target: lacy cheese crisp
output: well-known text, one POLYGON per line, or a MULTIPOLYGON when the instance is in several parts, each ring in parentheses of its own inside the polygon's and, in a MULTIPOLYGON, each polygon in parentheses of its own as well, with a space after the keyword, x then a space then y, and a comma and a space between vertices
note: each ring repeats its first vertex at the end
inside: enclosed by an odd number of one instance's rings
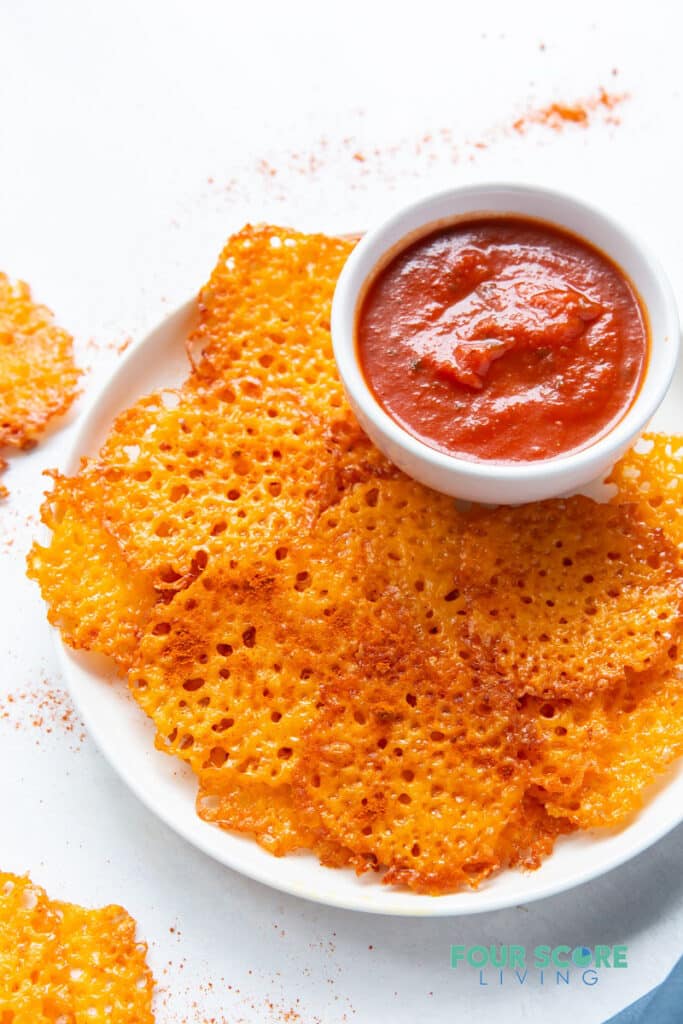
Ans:
POLYGON ((153 1024, 152 1001, 154 981, 146 960, 147 945, 136 940, 136 922, 118 905, 90 911, 77 905, 50 900, 45 891, 25 877, 0 872, 0 1020, 9 1024, 153 1024))
POLYGON ((155 724, 157 747, 189 764, 198 779, 197 813, 219 827, 248 833, 274 855, 309 848, 326 864, 376 872, 384 882, 435 895, 476 885, 504 866, 537 867, 564 832, 624 821, 637 807, 648 784, 682 752, 680 645, 683 578, 670 482, 681 445, 674 439, 655 440, 647 454, 630 454, 613 475, 621 488, 611 505, 582 498, 531 504, 520 509, 467 510, 401 474, 363 435, 345 399, 332 356, 329 325, 333 288, 352 242, 260 225, 230 238, 199 300, 199 326, 188 342, 192 365, 182 386, 146 397, 118 417, 101 449, 72 479, 56 475, 42 512, 52 537, 29 555, 29 572, 40 584, 51 618, 71 645, 108 654, 125 674, 135 699, 155 724))
MULTIPOLYGON (((55 325, 49 309, 34 303, 28 286, 22 282, 13 284, 5 274, 0 273, 0 450, 5 447, 25 449, 35 444, 49 422, 66 411, 74 400, 80 373, 74 365, 72 339, 65 331, 55 325)), ((0 473, 6 465, 0 456, 0 473)), ((1 489, 0 496, 6 496, 6 490, 1 489)))

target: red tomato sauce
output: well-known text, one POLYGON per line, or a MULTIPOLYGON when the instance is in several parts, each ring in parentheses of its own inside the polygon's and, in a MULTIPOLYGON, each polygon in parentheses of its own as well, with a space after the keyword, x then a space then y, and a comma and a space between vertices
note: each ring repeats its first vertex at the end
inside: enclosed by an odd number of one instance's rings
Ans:
POLYGON ((535 220, 504 216, 461 222, 426 235, 397 254, 374 278, 362 302, 356 324, 357 353, 368 384, 385 411, 408 432, 441 452, 476 460, 527 461, 546 459, 586 447, 618 422, 635 399, 648 361, 649 339, 646 318, 636 291, 621 270, 594 246, 558 228, 535 220))

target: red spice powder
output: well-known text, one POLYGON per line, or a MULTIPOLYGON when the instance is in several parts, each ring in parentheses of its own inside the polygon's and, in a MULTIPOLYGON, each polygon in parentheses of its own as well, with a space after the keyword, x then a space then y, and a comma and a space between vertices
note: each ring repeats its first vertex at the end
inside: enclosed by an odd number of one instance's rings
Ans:
MULTIPOLYGON (((558 99, 547 105, 529 108, 520 114, 483 129, 477 137, 456 137, 453 129, 446 127, 414 137, 408 137, 380 146, 363 146, 358 136, 350 135, 337 139, 322 137, 305 150, 296 149, 274 152, 257 159, 251 169, 261 181, 261 186, 278 201, 287 202, 290 184, 299 177, 312 182, 322 180, 323 174, 345 165, 353 171, 348 188, 352 191, 374 188, 380 183, 391 186, 411 172, 417 178, 428 168, 440 163, 476 162, 482 151, 500 144, 517 135, 524 135, 532 128, 558 133, 565 130, 586 129, 594 123, 614 126, 621 122, 616 110, 628 97, 626 93, 611 93, 601 86, 594 94, 575 100, 558 99)), ((220 188, 244 202, 250 200, 250 190, 243 180, 234 177, 220 188)))
POLYGON ((72 739, 71 750, 79 750, 85 738, 84 726, 79 718, 68 694, 65 690, 54 688, 45 680, 42 685, 0 695, 0 725, 5 724, 18 731, 33 731, 36 735, 36 744, 40 745, 41 740, 53 733, 57 733, 72 739))
POLYGON ((554 102, 544 107, 529 110, 514 121, 512 126, 515 131, 522 134, 532 125, 541 125, 559 132, 569 124, 587 127, 595 114, 602 113, 609 124, 620 124, 619 117, 612 112, 628 98, 627 93, 611 94, 601 87, 596 95, 571 103, 554 102))

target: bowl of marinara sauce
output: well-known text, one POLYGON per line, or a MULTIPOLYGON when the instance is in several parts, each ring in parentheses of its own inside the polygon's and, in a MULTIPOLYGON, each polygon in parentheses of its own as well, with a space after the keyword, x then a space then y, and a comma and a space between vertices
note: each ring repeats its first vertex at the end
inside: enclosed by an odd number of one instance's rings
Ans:
POLYGON ((467 500, 513 504, 566 494, 604 475, 643 430, 666 394, 675 369, 680 341, 678 316, 671 288, 656 259, 615 221, 575 198, 531 186, 475 185, 438 194, 406 208, 365 235, 351 255, 339 279, 332 308, 332 334, 335 357, 349 400, 364 430, 398 467, 430 487, 467 500))

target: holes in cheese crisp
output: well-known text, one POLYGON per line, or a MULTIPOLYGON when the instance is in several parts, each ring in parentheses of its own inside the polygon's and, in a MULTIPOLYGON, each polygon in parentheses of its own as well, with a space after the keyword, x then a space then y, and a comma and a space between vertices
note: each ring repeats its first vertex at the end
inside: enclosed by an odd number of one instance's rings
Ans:
POLYGON ((306 571, 301 571, 296 574, 296 581, 294 585, 294 589, 299 592, 303 591, 308 588, 311 582, 310 574, 306 571))
POLYGON ((224 386, 219 389, 217 393, 220 400, 227 404, 232 404, 236 401, 237 395, 233 388, 229 386, 224 386))
POLYGON ((152 630, 153 634, 157 636, 161 636, 170 634, 171 628, 171 623, 164 621, 162 621, 155 624, 152 630))
POLYGON ((280 481, 271 481, 268 485, 268 490, 270 494, 274 497, 278 497, 282 492, 282 485, 280 481))
POLYGON ((208 563, 208 553, 204 550, 198 550, 193 556, 191 564, 191 569, 194 575, 204 571, 208 563))
POLYGON ((233 727, 235 723, 234 718, 230 717, 224 717, 212 725, 212 731, 219 733, 223 732, 233 727))
POLYGON ((228 759, 228 753, 221 747, 214 747, 211 748, 208 760, 208 766, 216 768, 220 768, 225 764, 228 759))
POLYGON ((182 575, 174 570, 171 566, 166 566, 159 571, 159 576, 163 583, 172 584, 182 580, 182 575))
POLYGON ((182 685, 183 689, 189 692, 195 692, 205 685, 205 680, 200 677, 192 677, 184 681, 182 685))
POLYGON ((169 494, 169 498, 171 502, 178 502, 189 494, 189 487, 185 484, 176 484, 171 487, 169 494))
POLYGON ((410 795, 404 792, 398 795, 398 800, 401 804, 406 805, 410 804, 412 801, 410 795))
POLYGON ((284 746, 278 749, 277 755, 279 759, 284 760, 289 760, 292 756, 294 750, 290 747, 284 746))
POLYGON ((179 750, 184 751, 190 749, 194 743, 194 737, 190 734, 184 735, 179 744, 179 750))
POLYGON ((228 643, 221 643, 216 644, 216 649, 217 653, 223 657, 229 657, 233 652, 233 647, 228 643))
POLYGON ((226 530, 227 526, 227 522, 224 520, 220 520, 214 524, 211 530, 211 536, 218 536, 226 530))
POLYGON ((246 648, 254 648, 256 641, 256 626, 249 626, 242 632, 242 640, 246 648))

